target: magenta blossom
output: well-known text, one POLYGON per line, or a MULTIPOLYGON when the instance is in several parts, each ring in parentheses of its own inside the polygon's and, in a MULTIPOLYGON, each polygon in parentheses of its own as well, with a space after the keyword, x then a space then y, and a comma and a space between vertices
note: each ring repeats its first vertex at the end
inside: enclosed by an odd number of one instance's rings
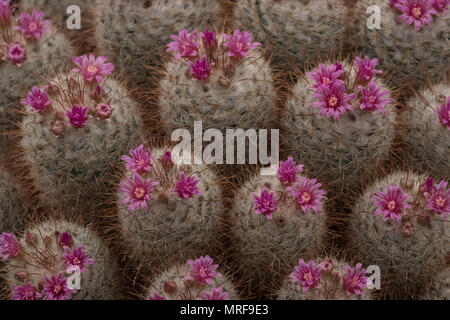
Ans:
POLYGON ((328 117, 333 117, 337 121, 342 114, 346 114, 346 110, 352 110, 353 108, 348 102, 356 97, 353 93, 349 95, 345 93, 346 89, 345 84, 341 81, 336 81, 330 86, 320 86, 314 96, 318 100, 312 104, 312 107, 316 107, 321 108, 320 115, 325 115, 328 117))
POLYGON ((81 272, 85 272, 86 271, 86 267, 90 265, 95 263, 95 261, 91 258, 89 254, 84 252, 83 250, 83 246, 81 245, 71 251, 69 247, 64 248, 65 252, 62 256, 66 261, 67 267, 78 267, 81 272))
POLYGON ((84 107, 76 105, 75 104, 72 108, 71 112, 66 112, 66 116, 70 119, 68 125, 78 129, 82 128, 86 126, 90 117, 89 115, 88 117, 89 107, 84 107))
POLYGON ((297 267, 296 265, 294 271, 290 276, 293 283, 298 283, 299 281, 304 293, 311 289, 320 287, 320 281, 322 274, 321 275, 322 268, 322 264, 319 264, 316 266, 314 261, 310 261, 307 265, 303 259, 300 259, 297 267))
POLYGON ((426 209, 432 211, 437 214, 442 214, 444 219, 450 214, 450 189, 447 189, 448 182, 444 181, 441 181, 435 190, 432 194, 426 193, 425 196, 427 200, 426 209))
POLYGON ((100 56, 96 58, 94 54, 90 54, 89 57, 87 55, 83 55, 79 57, 73 57, 72 60, 79 68, 72 69, 72 73, 73 72, 81 73, 85 81, 89 82, 93 82, 95 80, 100 84, 103 80, 103 76, 111 75, 111 74, 115 69, 114 63, 106 63, 108 57, 100 56))
POLYGON ((446 103, 442 105, 438 111, 434 111, 439 115, 440 120, 443 125, 447 127, 448 130, 450 130, 450 97, 447 97, 446 103))
POLYGON ((219 266, 217 264, 213 264, 213 259, 208 256, 204 256, 206 257, 201 257, 195 260, 188 260, 187 264, 189 264, 191 268, 191 272, 185 278, 185 280, 192 280, 199 284, 211 284, 211 279, 222 276, 218 272, 217 274, 216 270, 219 266))
POLYGON ((76 290, 69 289, 67 286, 67 278, 64 277, 62 273, 59 273, 58 276, 52 275, 50 279, 44 276, 45 283, 44 288, 42 292, 45 295, 44 300, 67 300, 72 298, 72 293, 76 293, 76 290))
POLYGON ((340 275, 343 282, 343 287, 346 291, 348 295, 353 294, 363 296, 365 295, 363 288, 367 288, 367 279, 368 279, 365 275, 367 270, 361 269, 362 265, 361 263, 358 263, 355 268, 351 268, 348 264, 345 268, 347 272, 346 276, 340 275))
POLYGON ((432 178, 427 178, 427 180, 420 186, 420 190, 422 193, 432 195, 437 189, 435 185, 434 184, 434 179, 432 178))
POLYGON ((216 287, 218 288, 213 288, 211 292, 207 292, 203 294, 204 301, 205 300, 230 300, 229 293, 223 291, 222 287, 216 287))
POLYGON ((265 216, 268 220, 272 220, 272 213, 277 210, 276 209, 279 199, 274 196, 274 192, 272 192, 266 187, 264 187, 260 196, 259 196, 254 193, 252 193, 252 195, 254 199, 254 204, 255 208, 254 208, 256 215, 260 214, 265 216))
POLYGON ((27 38, 33 37, 36 39, 40 39, 42 35, 50 29, 48 26, 51 22, 50 20, 43 20, 44 12, 38 11, 34 8, 31 16, 27 13, 22 13, 18 20, 18 25, 12 29, 16 30, 21 31, 23 35, 27 38))
POLYGON ((214 50, 216 49, 218 45, 217 38, 215 33, 206 29, 204 33, 202 33, 202 38, 203 46, 208 50, 214 50))
POLYGON ((340 76, 345 73, 345 71, 340 64, 336 63, 337 64, 333 64, 326 66, 323 64, 319 64, 319 67, 311 72, 307 72, 306 74, 315 84, 310 88, 316 89, 322 85, 329 86, 333 84, 337 81, 339 81, 340 76))
POLYGON ((149 150, 144 148, 144 145, 140 145, 135 149, 130 151, 131 157, 126 155, 121 157, 122 160, 126 162, 125 166, 129 171, 130 169, 133 173, 137 173, 141 175, 146 175, 152 168, 152 163, 153 156, 149 150))
POLYGON ((279 179, 281 183, 288 185, 294 183, 296 180, 297 173, 301 173, 303 170, 303 165, 296 165, 296 163, 293 159, 293 157, 288 157, 288 158, 285 162, 281 161, 280 163, 280 167, 278 169, 277 176, 279 179))
POLYGON ((19 67, 26 61, 27 57, 27 53, 25 48, 21 45, 17 43, 10 46, 8 50, 8 60, 13 64, 19 67))
POLYGON ((37 288, 34 287, 31 283, 32 282, 25 281, 23 286, 14 286, 13 291, 12 300, 37 300, 41 298, 42 296, 39 292, 37 288))
POLYGON ((361 93, 360 105, 360 109, 370 112, 374 115, 377 109, 384 115, 386 114, 385 106, 392 102, 392 100, 389 96, 389 91, 385 90, 383 91, 381 86, 377 85, 377 83, 373 80, 371 80, 367 87, 359 86, 358 88, 361 93))
POLYGON ((175 190, 173 190, 173 192, 178 194, 180 198, 188 199, 186 198, 192 199, 195 194, 200 195, 202 194, 196 185, 201 181, 194 176, 193 175, 186 177, 184 172, 182 171, 181 170, 180 175, 178 181, 177 181, 175 190))
POLYGON ((73 239, 71 235, 69 233, 65 232, 60 236, 60 244, 62 247, 66 247, 71 248, 73 244, 73 239))
POLYGON ((354 64, 357 68, 357 76, 358 80, 363 81, 370 81, 376 74, 380 74, 383 72, 380 70, 376 70, 375 67, 376 67, 378 63, 378 59, 377 58, 371 59, 367 56, 365 56, 363 60, 361 57, 356 57, 354 61, 354 64))
POLYGON ((433 7, 434 0, 400 0, 394 5, 398 9, 403 13, 398 17, 398 21, 402 21, 407 20, 408 25, 414 24, 416 31, 419 31, 423 25, 424 26, 428 25, 433 19, 432 14, 439 15, 438 11, 433 7))
POLYGON ((155 181, 151 181, 151 179, 143 179, 136 173, 134 173, 133 178, 127 177, 125 181, 122 181, 119 188, 119 192, 125 194, 125 197, 122 204, 129 204, 128 211, 136 211, 140 208, 144 209, 148 209, 148 205, 147 203, 150 199, 155 186, 159 185, 159 182, 155 181))
POLYGON ((247 31, 240 32, 240 30, 236 29, 233 35, 222 34, 227 40, 224 46, 228 48, 227 56, 232 57, 236 56, 239 57, 247 57, 249 51, 261 45, 260 43, 256 42, 251 42, 253 37, 251 33, 247 31))
POLYGON ((319 182, 318 184, 316 179, 309 179, 304 177, 300 177, 297 181, 294 186, 286 188, 291 194, 295 199, 298 206, 302 209, 304 213, 309 213, 312 209, 315 213, 319 214, 323 207, 323 201, 327 199, 325 190, 320 189, 321 185, 319 182))
POLYGON ((109 104, 103 103, 99 103, 95 109, 96 115, 98 118, 103 120, 108 119, 111 117, 112 113, 112 108, 109 104))
POLYGON ((372 200, 374 204, 377 208, 374 215, 383 215, 383 220, 393 219, 401 223, 401 216, 405 208, 411 208, 411 206, 406 202, 412 197, 408 194, 404 194, 402 190, 399 186, 389 186, 388 184, 386 192, 378 192, 372 196, 372 200))
POLYGON ((207 58, 205 54, 201 59, 195 59, 195 61, 194 62, 190 61, 188 63, 190 67, 190 72, 194 79, 202 81, 202 80, 206 80, 209 78, 212 69, 215 65, 213 62, 209 63, 207 62, 207 58))
POLYGON ((0 0, 0 26, 3 25, 7 25, 10 23, 12 15, 12 13, 10 5, 10 0, 0 0))
POLYGON ((433 7, 435 9, 439 12, 442 13, 444 13, 444 15, 448 15, 448 8, 450 1, 448 0, 434 0, 433 7))
POLYGON ((31 106, 37 114, 38 113, 44 111, 48 109, 51 103, 49 99, 47 94, 49 86, 45 86, 43 90, 36 86, 33 86, 31 92, 29 92, 26 99, 22 99, 21 102, 22 104, 31 106))
POLYGON ((147 300, 152 300, 159 301, 166 300, 165 297, 162 296, 155 292, 156 293, 152 293, 154 294, 148 296, 147 300))
POLYGON ((10 257, 15 257, 17 256, 19 252, 21 247, 17 240, 16 239, 15 235, 11 233, 2 233, 0 236, 0 257, 5 261, 10 257))
POLYGON ((182 29, 184 30, 179 31, 178 36, 172 34, 171 37, 174 41, 170 42, 167 46, 167 52, 171 52, 173 51, 177 52, 175 56, 175 61, 182 57, 186 58, 190 58, 198 56, 199 40, 201 34, 199 34, 198 30, 194 30, 189 34, 186 29, 182 29))

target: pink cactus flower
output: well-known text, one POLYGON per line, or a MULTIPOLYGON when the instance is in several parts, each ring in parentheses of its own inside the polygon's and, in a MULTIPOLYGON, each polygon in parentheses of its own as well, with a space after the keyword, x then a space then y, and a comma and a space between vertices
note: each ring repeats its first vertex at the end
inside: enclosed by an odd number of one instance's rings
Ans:
POLYGON ((320 189, 321 185, 319 182, 318 184, 316 179, 309 179, 301 176, 293 186, 286 188, 295 199, 297 205, 301 208, 304 213, 308 214, 312 209, 315 213, 319 214, 323 207, 323 201, 327 199, 325 190, 320 189))
POLYGON ((72 60, 79 68, 74 68, 71 72, 81 73, 85 81, 90 82, 96 81, 100 84, 103 80, 103 77, 111 74, 115 69, 114 63, 105 63, 109 58, 102 56, 96 58, 94 54, 90 54, 89 57, 87 55, 83 55, 79 57, 73 57, 72 60))
POLYGON ((419 31, 423 25, 424 26, 428 25, 433 19, 432 14, 438 16, 439 12, 433 7, 434 0, 399 0, 394 6, 403 13, 398 18, 398 22, 402 21, 407 20, 407 24, 410 25, 414 23, 415 30, 419 31))
POLYGON ((31 106, 37 114, 38 113, 39 113, 46 110, 50 107, 51 103, 49 99, 47 94, 49 86, 45 86, 43 90, 36 86, 33 86, 31 92, 29 92, 26 99, 22 99, 21 102, 22 104, 31 106))
POLYGON ((378 63, 378 59, 377 58, 371 59, 367 56, 365 56, 363 60, 361 57, 356 57, 354 61, 354 65, 356 66, 357 70, 357 79, 361 81, 370 81, 376 74, 380 74, 383 72, 380 70, 376 70, 375 67, 376 67, 378 63))
POLYGON ((203 299, 206 300, 230 300, 229 293, 223 291, 222 287, 216 287, 218 288, 213 288, 211 292, 205 292, 203 295, 203 299))
POLYGON ((252 193, 252 195, 254 199, 254 204, 255 208, 254 209, 256 215, 260 214, 264 216, 269 220, 273 219, 272 218, 272 213, 277 210, 276 209, 279 199, 274 196, 274 192, 272 192, 266 187, 264 187, 260 196, 259 196, 254 193, 252 193))
POLYGON ((10 5, 10 0, 0 0, 0 26, 4 26, 9 25, 10 21, 11 23, 12 11, 10 5))
POLYGON ((159 301, 166 300, 165 297, 162 296, 155 292, 156 293, 152 293, 154 294, 148 296, 147 300, 152 300, 159 301))
POLYGON ((190 280, 194 281, 198 284, 207 284, 207 285, 211 283, 211 279, 222 276, 218 272, 217 274, 216 270, 219 266, 217 264, 213 264, 213 259, 208 256, 204 256, 199 258, 195 260, 188 260, 188 264, 190 265, 191 269, 191 273, 185 276, 185 280, 190 280))
POLYGON ((295 266, 294 271, 290 276, 293 283, 300 283, 304 293, 308 291, 308 290, 316 288, 320 288, 320 280, 322 276, 321 272, 322 270, 322 265, 320 264, 316 265, 312 259, 308 264, 302 259, 300 259, 298 265, 299 266, 295 266))
POLYGON ((215 33, 206 29, 205 32, 202 33, 202 41, 203 45, 207 50, 212 51, 216 49, 218 45, 217 37, 215 33))
POLYGON ((371 80, 367 87, 357 86, 361 93, 360 105, 360 109, 370 112, 374 115, 378 109, 384 116, 386 113, 385 106, 386 106, 393 101, 389 96, 389 91, 385 90, 383 91, 381 86, 377 85, 377 83, 373 80, 371 80))
POLYGON ((151 181, 151 179, 143 179, 136 173, 134 173, 133 178, 127 177, 125 181, 122 181, 119 188, 119 192, 125 194, 125 197, 122 203, 124 205, 129 204, 128 210, 133 212, 137 211, 141 208, 144 209, 148 209, 148 205, 147 203, 150 199, 155 186, 159 185, 159 181, 151 181))
POLYGON ((194 79, 202 81, 206 80, 209 78, 212 69, 215 65, 213 62, 209 63, 207 62, 207 58, 205 54, 201 59, 195 59, 195 61, 194 62, 190 61, 188 63, 190 67, 190 72, 194 79))
POLYGON ((256 42, 252 42, 253 36, 250 32, 246 31, 239 32, 241 31, 237 28, 232 35, 222 34, 226 39, 225 47, 227 47, 228 51, 227 55, 230 57, 247 57, 249 51, 261 45, 260 43, 256 42))
POLYGON ((62 248, 66 247, 71 248, 73 244, 73 239, 71 235, 69 233, 65 232, 60 236, 60 244, 62 248))
POLYGON ((78 129, 80 129, 84 127, 88 124, 88 119, 91 117, 88 115, 89 109, 89 107, 84 107, 76 105, 75 104, 72 108, 71 112, 66 112, 66 116, 70 119, 68 125, 78 129))
POLYGON ((69 247, 64 248, 65 252, 62 256, 66 261, 67 267, 78 267, 81 272, 85 272, 86 271, 86 267, 90 265, 95 263, 95 261, 91 258, 89 254, 83 251, 83 247, 84 246, 80 245, 78 247, 71 251, 69 247))
POLYGON ((44 288, 42 292, 45 295, 44 300, 67 300, 72 298, 72 293, 76 293, 76 290, 69 289, 67 286, 67 278, 65 278, 61 272, 57 276, 53 275, 49 278, 46 276, 44 276, 45 283, 44 288))
POLYGON ((16 257, 20 251, 21 247, 14 234, 10 233, 2 233, 0 236, 0 257, 2 257, 3 261, 5 261, 9 258, 12 257, 16 257))
POLYGON ((105 120, 111 118, 112 112, 112 108, 109 104, 103 103, 99 103, 96 108, 95 110, 97 118, 100 119, 105 120))
POLYGON ((372 200, 374 204, 377 208, 374 215, 383 215, 383 220, 393 219, 401 223, 401 217, 404 209, 411 208, 407 201, 412 197, 408 194, 404 194, 402 190, 399 186, 389 186, 388 184, 386 192, 378 192, 372 196, 372 200))
POLYGON ((347 110, 351 110, 354 108, 348 102, 356 97, 354 94, 346 94, 346 89, 345 84, 341 81, 336 81, 330 86, 322 86, 318 87, 317 92, 313 95, 318 101, 314 102, 311 107, 316 107, 321 108, 319 115, 325 115, 328 117, 333 117, 337 121, 341 115, 346 114, 347 110))
POLYGON ((189 34, 186 29, 182 29, 184 30, 179 31, 178 36, 172 34, 171 37, 174 41, 170 42, 167 46, 167 52, 176 51, 175 60, 177 60, 182 57, 186 58, 190 58, 198 56, 199 40, 201 34, 199 34, 198 30, 194 30, 189 34))
POLYGON ((441 181, 435 190, 432 194, 426 193, 425 196, 427 200, 426 209, 432 211, 437 214, 442 214, 444 219, 450 214, 450 189, 447 189, 448 182, 444 181, 441 181))
POLYGON ((434 0, 433 7, 435 9, 440 13, 444 13, 445 16, 448 15, 448 8, 450 1, 448 0, 434 0))
POLYGON ((13 289, 13 294, 11 299, 14 300, 37 300, 41 298, 42 296, 39 292, 37 288, 34 287, 31 283, 32 282, 25 281, 23 286, 15 286, 13 289))
POLYGON ((127 163, 125 165, 128 170, 130 170, 134 173, 138 173, 140 175, 145 175, 152 170, 152 164, 153 156, 149 150, 144 148, 144 145, 140 145, 135 149, 130 151, 130 156, 125 155, 120 158, 127 163))
POLYGON ((175 190, 172 192, 177 193, 180 198, 188 199, 187 198, 191 199, 196 195, 200 195, 202 194, 196 185, 201 181, 194 176, 193 175, 186 177, 184 172, 182 171, 181 170, 179 178, 176 184, 175 190))
POLYGON ((434 183, 434 179, 433 178, 429 178, 420 186, 420 190, 422 193, 432 195, 437 189, 434 183))
POLYGON ((315 83, 311 87, 312 89, 316 89, 322 85, 326 86, 330 86, 334 84, 345 72, 340 64, 337 63, 326 66, 323 64, 319 64, 319 67, 311 72, 307 72, 306 75, 315 83))
POLYGON ((13 30, 21 31, 23 35, 27 38, 33 37, 36 39, 40 39, 43 34, 49 30, 50 30, 49 25, 52 22, 49 20, 43 20, 44 12, 39 11, 34 8, 31 16, 27 13, 22 13, 18 20, 18 26, 14 27, 13 30))
POLYGON ((443 125, 447 127, 448 130, 450 130, 450 97, 447 97, 446 103, 442 105, 438 111, 434 111, 439 115, 440 120, 443 125))
POLYGON ((8 60, 13 64, 19 67, 26 61, 27 57, 27 53, 25 48, 21 45, 17 43, 12 45, 11 45, 8 50, 8 60))
POLYGON ((343 287, 346 291, 349 296, 353 294, 357 295, 364 296, 365 294, 363 289, 367 288, 367 279, 368 279, 365 275, 367 270, 361 269, 362 265, 361 263, 358 263, 355 268, 351 268, 348 264, 345 268, 347 272, 346 276, 340 275, 343 282, 343 287))
POLYGON ((293 183, 296 181, 297 173, 299 173, 303 172, 303 166, 302 164, 298 165, 296 165, 296 163, 293 159, 293 157, 288 157, 287 161, 282 161, 280 162, 280 166, 278 169, 277 176, 282 184, 288 185, 293 183))

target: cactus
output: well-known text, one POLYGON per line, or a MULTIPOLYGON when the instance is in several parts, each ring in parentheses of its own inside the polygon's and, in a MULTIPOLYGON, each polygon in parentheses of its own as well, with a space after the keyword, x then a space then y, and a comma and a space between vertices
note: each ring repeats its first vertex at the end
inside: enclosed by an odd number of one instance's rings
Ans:
POLYGON ((166 44, 170 39, 170 35, 176 31, 185 28, 190 30, 207 26, 220 27, 221 22, 218 18, 221 7, 218 0, 163 0, 149 1, 139 0, 135 1, 111 0, 96 0, 96 35, 98 46, 103 54, 113 57, 117 66, 127 74, 136 88, 149 83, 152 84, 153 78, 159 73, 154 71, 161 68, 166 44))
POLYGON ((27 211, 23 203, 23 199, 21 197, 20 187, 18 185, 5 169, 1 169, 0 172, 0 233, 13 230, 14 231, 21 231, 25 218, 27 215, 27 211))
POLYGON ((2 43, 0 47, 0 131, 2 134, 0 138, 0 154, 4 155, 11 149, 11 141, 4 136, 3 134, 13 130, 16 129, 15 123, 19 122, 21 117, 19 106, 20 99, 23 92, 28 90, 37 83, 36 79, 33 75, 46 73, 53 68, 64 68, 66 65, 65 58, 73 55, 73 49, 62 34, 50 32, 48 20, 45 20, 37 18, 36 21, 40 21, 40 26, 41 33, 39 37, 27 33, 27 29, 23 30, 14 30, 15 27, 19 27, 24 24, 19 23, 21 15, 33 13, 21 12, 20 16, 13 10, 11 5, 9 5, 11 15, 9 20, 5 22, 0 22, 0 39, 2 43), (15 55, 10 54, 11 49, 16 51, 15 55))
POLYGON ((122 296, 118 265, 109 250, 98 236, 89 229, 74 223, 63 220, 49 220, 28 228, 19 242, 14 235, 4 233, 0 238, 2 242, 8 241, 10 250, 6 259, 6 281, 11 289, 11 299, 24 299, 28 298, 58 300, 70 299, 81 300, 93 300, 120 299, 122 296), (69 277, 74 273, 77 267, 81 274, 80 289, 71 289, 69 277))
POLYGON ((69 73, 60 73, 43 88, 34 88, 21 103, 35 108, 25 116, 22 125, 22 139, 20 143, 25 161, 31 168, 31 175, 34 186, 41 194, 42 203, 55 207, 63 205, 68 208, 85 208, 88 215, 101 203, 101 197, 110 187, 114 167, 119 164, 120 156, 129 150, 130 146, 137 144, 144 139, 138 104, 128 97, 128 93, 119 81, 108 77, 102 78, 112 72, 113 64, 104 63, 105 57, 96 58, 91 55, 73 58, 81 70, 73 70, 69 73))
POLYGON ((450 271, 448 267, 435 277, 434 283, 429 286, 426 290, 424 294, 420 299, 427 300, 450 300, 450 271))
POLYGON ((350 235, 349 246, 354 256, 361 260, 365 265, 379 265, 382 275, 381 289, 386 297, 406 299, 407 298, 417 298, 424 286, 430 283, 430 279, 444 267, 449 245, 449 228, 445 221, 446 215, 450 213, 450 190, 445 191, 447 183, 441 182, 437 188, 432 179, 427 179, 425 175, 419 175, 409 172, 397 172, 380 180, 368 188, 354 206, 353 213, 349 222, 350 235))
POLYGON ((313 257, 319 255, 322 249, 322 241, 327 231, 326 226, 327 215, 322 208, 325 199, 324 192, 314 178, 310 180, 304 177, 295 177, 301 170, 300 166, 296 166, 291 157, 286 162, 282 162, 279 173, 287 167, 291 178, 287 178, 283 175, 275 176, 257 176, 250 180, 236 193, 228 223, 232 250, 231 255, 238 268, 237 272, 249 281, 250 291, 256 288, 261 291, 253 294, 261 295, 272 294, 281 284, 281 280, 285 276, 297 255, 301 254, 306 257, 313 257))
POLYGON ((345 262, 339 261, 334 258, 324 258, 317 261, 312 260, 308 264, 301 258, 298 265, 288 279, 286 277, 281 288, 277 294, 277 300, 370 300, 371 296, 367 288, 367 277, 365 277, 365 269, 361 269, 361 265, 352 268, 345 262))
POLYGON ((327 0, 283 0, 279 1, 263 0, 243 0, 238 1, 234 10, 233 22, 235 26, 246 29, 255 34, 256 39, 265 44, 273 59, 273 65, 284 68, 288 72, 296 67, 303 71, 310 63, 315 63, 314 59, 323 59, 331 54, 342 50, 345 42, 347 29, 350 27, 349 10, 344 0, 331 1, 327 0))
POLYGON ((371 170, 388 158, 394 136, 394 122, 396 117, 394 107, 394 102, 389 96, 393 97, 393 92, 375 76, 381 70, 375 70, 376 59, 370 60, 367 56, 363 59, 357 57, 353 65, 347 63, 322 65, 311 73, 307 73, 308 78, 299 79, 297 83, 291 90, 291 94, 287 100, 285 110, 280 123, 284 132, 284 139, 287 143, 285 152, 293 155, 308 167, 312 175, 323 178, 327 188, 340 191, 358 187, 371 170))
POLYGON ((417 96, 411 98, 407 104, 407 108, 399 118, 401 126, 405 131, 401 135, 401 144, 403 147, 401 151, 401 156, 417 170, 427 170, 445 178, 450 179, 450 162, 449 158, 450 148, 450 85, 442 83, 434 86, 430 89, 425 90, 417 96))
POLYGON ((218 223, 223 210, 221 189, 217 183, 218 179, 211 169, 203 165, 178 165, 170 152, 163 149, 156 149, 151 152, 140 145, 137 149, 131 151, 132 157, 124 157, 127 162, 127 170, 119 188, 118 199, 118 213, 123 237, 127 243, 128 255, 140 262, 144 261, 147 266, 161 267, 182 261, 187 257, 199 254, 203 254, 215 246, 218 223), (143 165, 138 163, 147 163, 147 169, 143 169, 143 165))
POLYGON ((227 277, 215 272, 219 265, 213 265, 213 261, 208 255, 195 260, 190 260, 186 263, 177 265, 164 271, 155 279, 147 290, 146 297, 149 300, 194 300, 198 299, 203 300, 237 300, 240 298, 231 281, 227 277))
POLYGON ((215 128, 221 130, 236 128, 256 128, 268 122, 267 120, 273 118, 275 105, 276 93, 273 83, 271 68, 262 56, 260 51, 255 49, 259 44, 251 41, 251 34, 246 31, 235 30, 233 35, 218 35, 208 30, 201 35, 195 31, 188 33, 182 29, 178 36, 180 40, 174 41, 168 45, 168 50, 178 52, 174 59, 167 62, 164 78, 160 82, 160 94, 159 98, 160 112, 164 127, 169 131, 179 128, 192 128, 195 121, 202 121, 205 129, 215 128), (182 41, 184 32, 192 45, 192 52, 182 49, 182 41))
MULTIPOLYGON (((380 58, 382 66, 392 75, 392 83, 395 88, 409 86, 416 90, 420 89, 430 79, 437 81, 448 75, 450 62, 448 52, 450 48, 448 33, 449 16, 436 10, 431 1, 421 0, 403 0, 394 2, 383 0, 365 1, 358 1, 354 9, 357 20, 357 29, 355 42, 363 52, 369 55, 374 55, 380 58), (368 13, 367 8, 374 5, 379 7, 381 15, 381 28, 370 30, 367 26, 368 13), (408 20, 399 20, 403 15, 407 19, 411 19, 414 23, 408 20), (430 19, 429 23, 423 22, 430 19)), ((411 92, 405 91, 409 95, 411 92)))

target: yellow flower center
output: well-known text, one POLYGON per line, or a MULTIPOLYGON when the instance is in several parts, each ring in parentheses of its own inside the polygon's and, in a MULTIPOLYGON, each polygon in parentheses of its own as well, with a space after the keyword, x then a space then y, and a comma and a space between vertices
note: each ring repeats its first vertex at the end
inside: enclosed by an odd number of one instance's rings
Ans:
POLYGON ((98 70, 96 66, 94 65, 90 65, 87 69, 88 72, 94 74, 95 72, 96 74, 98 70))
POLYGON ((307 281, 313 281, 314 278, 311 272, 308 273, 304 275, 304 279, 307 281))
POLYGON ((134 194, 135 192, 135 196, 139 199, 141 199, 145 196, 145 192, 144 188, 140 187, 138 187, 137 189, 136 187, 134 194))
POLYGON ((417 7, 414 7, 412 10, 412 14, 414 18, 418 19, 422 14, 422 12, 421 8, 417 7))
POLYGON ((311 199, 311 197, 309 193, 307 192, 305 192, 303 193, 301 198, 303 202, 309 202, 311 199))
POLYGON ((334 95, 330 97, 328 102, 329 104, 329 106, 334 107, 337 105, 338 101, 337 97, 334 95))
POLYGON ((38 27, 36 23, 30 23, 29 28, 31 31, 36 31, 38 27))
POLYGON ((441 208, 443 208, 445 203, 445 199, 443 197, 439 196, 435 201, 436 205, 440 207, 441 208))
POLYGON ((392 200, 388 202, 388 206, 387 206, 390 211, 392 211, 396 208, 396 204, 395 201, 392 200))

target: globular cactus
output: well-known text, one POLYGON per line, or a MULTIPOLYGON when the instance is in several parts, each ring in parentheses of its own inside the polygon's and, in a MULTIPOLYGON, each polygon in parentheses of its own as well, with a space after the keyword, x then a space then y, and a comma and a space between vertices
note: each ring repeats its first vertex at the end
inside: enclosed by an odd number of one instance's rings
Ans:
POLYGON ((2 1, 2 17, 0 23, 0 39, 2 43, 0 47, 0 126, 1 137, 0 156, 5 154, 11 149, 11 142, 4 134, 16 128, 15 123, 20 122, 20 113, 19 104, 23 93, 31 89, 37 82, 35 75, 46 73, 54 68, 65 68, 67 59, 74 54, 72 47, 62 34, 51 32, 49 20, 43 20, 44 13, 37 11, 16 13, 8 2, 2 1))
POLYGON ((219 18, 221 9, 220 0, 161 0, 151 1, 139 0, 135 1, 113 0, 96 0, 96 36, 100 52, 113 58, 118 67, 128 75, 132 83, 137 87, 148 84, 152 84, 152 78, 158 74, 155 70, 161 69, 166 44, 170 41, 170 35, 184 28, 191 30, 208 26, 221 27, 221 22, 219 18))
POLYGON ((374 69, 378 60, 357 57, 352 65, 348 63, 321 64, 304 78, 300 78, 291 90, 286 102, 286 106, 280 122, 284 132, 285 150, 286 154, 292 154, 309 168, 311 174, 324 180, 327 188, 337 191, 357 188, 376 166, 388 158, 394 137, 394 125, 396 117, 394 106, 394 92, 376 76, 382 71, 374 69))
POLYGON ((35 300, 39 299, 60 300, 70 299, 81 300, 97 300, 118 299, 122 298, 121 283, 118 264, 107 247, 97 235, 89 229, 68 221, 52 219, 29 227, 20 240, 16 239, 15 235, 11 233, 3 233, 0 237, 0 252, 2 257, 6 262, 6 281, 11 290, 9 298, 15 300, 35 300), (76 280, 76 276, 80 276, 79 288, 76 280))
POLYGON ((382 65, 392 76, 392 83, 396 88, 409 86, 416 90, 425 84, 430 79, 437 81, 448 75, 450 70, 449 52, 450 48, 449 28, 449 15, 445 13, 448 1, 408 0, 391 1, 383 0, 357 1, 354 11, 357 21, 357 29, 355 43, 365 54, 379 56, 382 65), (367 22, 370 16, 367 12, 368 6, 377 6, 381 15, 380 29, 368 29, 367 22))
POLYGON ((436 186, 431 178, 409 172, 398 172, 381 179, 367 189, 355 205, 349 223, 349 247, 355 258, 368 265, 378 265, 381 270, 381 288, 384 296, 397 299, 416 298, 420 295, 424 287, 430 283, 432 278, 445 267, 447 257, 449 253, 449 227, 445 220, 450 211, 450 191, 447 187, 447 183, 443 181, 436 186))
POLYGON ((267 51, 273 59, 273 66, 285 68, 289 72, 295 67, 302 70, 308 67, 309 63, 313 63, 343 49, 348 28, 351 27, 349 16, 350 11, 344 0, 331 1, 327 0, 283 0, 279 1, 265 0, 240 0, 235 6, 233 18, 233 24, 240 28, 246 29, 253 33, 257 40, 265 44, 267 51))
POLYGON ((416 170, 427 170, 445 178, 450 179, 450 161, 449 157, 450 151, 450 85, 442 83, 434 86, 430 89, 425 90, 418 95, 411 98, 407 103, 407 107, 400 117, 400 127, 404 130, 401 134, 401 157, 416 170))
POLYGON ((17 183, 6 170, 0 168, 0 233, 13 230, 14 231, 20 231, 25 221, 24 221, 27 215, 27 210, 24 203, 20 189, 17 183))
POLYGON ((136 149, 130 151, 131 157, 125 156, 127 169, 118 190, 118 214, 123 237, 126 241, 127 255, 140 262, 144 262, 149 267, 162 267, 185 260, 186 257, 203 254, 216 246, 217 230, 223 209, 222 200, 222 192, 218 182, 218 178, 211 169, 204 165, 193 165, 177 164, 176 155, 172 155, 170 151, 163 149, 148 150, 141 145, 136 149))
POLYGON ((326 258, 324 259, 314 260, 306 262, 302 259, 299 260, 298 266, 295 266, 294 270, 289 277, 284 280, 282 287, 277 294, 277 300, 370 300, 371 296, 367 287, 368 279, 365 275, 366 271, 359 263, 354 268, 346 263, 332 258, 326 258))
POLYGON ((151 284, 146 293, 146 299, 151 300, 237 300, 240 298, 232 283, 227 276, 221 274, 216 271, 219 265, 215 264, 209 256, 205 256, 194 260, 190 260, 186 263, 177 265, 161 273, 151 284))
POLYGON ((119 165, 121 156, 133 146, 140 143, 144 138, 138 104, 132 100, 120 81, 107 77, 115 67, 111 64, 105 62, 108 58, 91 55, 73 58, 79 69, 60 73, 41 88, 35 87, 22 102, 30 108, 21 125, 22 137, 20 144, 26 164, 30 166, 30 173, 34 186, 40 193, 42 203, 55 207, 84 208, 87 215, 94 217, 91 213, 102 201, 102 197, 109 189, 114 168, 119 165))
POLYGON ((323 203, 326 199, 325 191, 320 189, 321 185, 314 179, 298 176, 303 169, 301 165, 297 165, 291 157, 286 161, 281 163, 277 176, 257 176, 245 183, 235 196, 228 220, 229 228, 231 255, 237 267, 236 272, 248 281, 249 293, 261 296, 270 295, 279 288, 283 279, 299 254, 306 257, 313 257, 319 255, 322 249, 323 240, 327 232, 327 215, 323 209, 323 203))
POLYGON ((159 105, 163 126, 169 131, 180 128, 192 128, 195 121, 202 121, 205 129, 214 128, 220 130, 239 128, 245 129, 262 127, 275 115, 274 111, 276 96, 271 69, 259 50, 255 49, 261 44, 252 42, 252 36, 249 32, 236 30, 232 35, 217 35, 211 31, 207 30, 203 33, 199 33, 195 30, 189 33, 185 30, 181 30, 175 40, 168 45, 168 51, 176 51, 175 60, 171 59, 166 63, 164 77, 160 83, 159 105), (187 50, 185 43, 189 43, 187 50))

